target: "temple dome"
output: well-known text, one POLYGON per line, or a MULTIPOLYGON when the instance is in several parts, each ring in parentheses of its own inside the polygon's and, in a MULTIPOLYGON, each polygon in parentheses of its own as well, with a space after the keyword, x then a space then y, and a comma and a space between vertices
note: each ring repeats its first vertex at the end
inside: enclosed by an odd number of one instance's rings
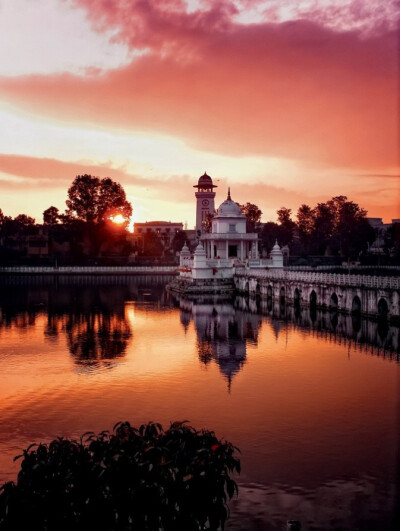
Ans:
POLYGON ((213 184, 212 178, 205 172, 199 179, 197 185, 194 185, 195 188, 202 188, 200 189, 207 188, 216 188, 217 186, 213 184))
POLYGON ((221 204, 218 209, 218 217, 244 217, 237 203, 232 200, 230 195, 230 191, 229 189, 227 199, 222 203, 221 204))

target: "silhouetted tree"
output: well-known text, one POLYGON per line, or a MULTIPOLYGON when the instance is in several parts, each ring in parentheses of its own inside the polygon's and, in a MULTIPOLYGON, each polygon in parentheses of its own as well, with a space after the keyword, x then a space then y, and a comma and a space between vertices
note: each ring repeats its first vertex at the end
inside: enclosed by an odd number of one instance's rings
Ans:
POLYGON ((314 228, 310 238, 311 240, 311 253, 323 255, 328 251, 332 236, 334 232, 335 224, 335 212, 333 211, 328 203, 318 203, 314 210, 315 214, 314 224, 314 228))
POLYGON ((310 238, 314 228, 315 220, 315 210, 309 206, 304 204, 299 207, 297 214, 297 226, 299 233, 299 237, 301 242, 307 250, 309 248, 310 238))
POLYGON ((187 235, 185 231, 177 231, 174 236, 173 241, 172 239, 171 246, 172 248, 175 253, 180 251, 187 240, 187 235))
POLYGON ((66 214, 76 219, 91 223, 100 223, 115 215, 120 214, 128 220, 132 213, 132 205, 127 201, 125 192, 122 186, 110 178, 105 178, 101 179, 85 174, 76 177, 68 191, 67 209, 66 214))
POLYGON ((261 245, 264 253, 269 253, 277 240, 281 246, 286 245, 292 240, 292 232, 287 230, 286 228, 273 222, 268 222, 264 224, 264 225, 259 237, 261 241, 261 245))
POLYGON ((51 206, 43 212, 43 223, 46 225, 56 225, 60 220, 59 211, 57 207, 51 206))
POLYGON ((215 216, 217 212, 215 209, 214 213, 209 213, 207 214, 205 219, 202 221, 202 225, 204 232, 209 233, 212 231, 212 221, 214 216, 215 216))
POLYGON ((281 207, 277 212, 278 218, 278 222, 285 228, 289 230, 293 230, 296 225, 292 219, 291 220, 292 209, 287 208, 285 207, 281 207))
POLYGON ((145 255, 155 257, 160 257, 164 251, 164 247, 160 238, 155 232, 149 231, 144 234, 143 239, 143 251, 145 255))
POLYGON ((257 205, 248 202, 242 205, 240 203, 239 206, 241 211, 246 217, 247 224, 246 222, 248 232, 255 232, 258 228, 258 224, 260 223, 262 212, 257 205))
POLYGON ((18 224, 23 227, 26 227, 35 225, 35 219, 25 214, 20 214, 14 218, 14 221, 18 224))

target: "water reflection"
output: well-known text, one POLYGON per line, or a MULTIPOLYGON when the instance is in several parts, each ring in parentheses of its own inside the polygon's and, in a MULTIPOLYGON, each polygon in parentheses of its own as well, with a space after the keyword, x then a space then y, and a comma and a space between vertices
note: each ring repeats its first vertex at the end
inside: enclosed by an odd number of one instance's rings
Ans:
POLYGON ((374 321, 363 319, 358 315, 344 315, 335 311, 323 312, 313 307, 287 306, 282 298, 274 303, 269 297, 266 301, 236 296, 234 300, 215 297, 184 298, 174 295, 180 310, 180 321, 186 331, 193 319, 197 337, 197 348, 199 359, 206 365, 212 361, 218 364, 220 370, 226 379, 230 390, 233 377, 245 366, 247 345, 250 343, 257 344, 258 335, 263 323, 263 315, 267 315, 276 338, 290 329, 308 330, 314 335, 325 340, 355 347, 368 353, 399 361, 399 328, 388 324, 386 320, 374 321))
POLYGON ((80 370, 90 370, 113 367, 116 361, 124 356, 133 337, 131 327, 125 313, 126 301, 133 300, 157 309, 165 305, 165 277, 144 277, 136 278, 134 283, 130 278, 110 277, 57 277, 56 278, 40 277, 34 279, 25 277, 3 278, 0 284, 0 331, 5 328, 14 328, 24 330, 36 326, 38 318, 43 315, 47 318, 44 330, 44 339, 48 342, 56 342, 61 336, 65 336, 69 351, 80 370))
POLYGON ((374 320, 361 318, 359 314, 342 314, 335 311, 324 311, 318 310, 314 307, 302 307, 298 304, 292 305, 286 305, 280 301, 273 301, 269 298, 263 301, 241 297, 236 297, 234 303, 236 308, 253 313, 262 314, 269 317, 273 323, 280 323, 280 327, 276 327, 277 331, 291 327, 310 331, 319 337, 323 337, 340 344, 344 342, 353 343, 359 347, 363 347, 370 352, 395 358, 399 361, 400 343, 400 327, 390 325, 385 318, 374 320))
POLYGON ((398 331, 383 321, 371 322, 333 312, 311 312, 306 308, 286 306, 284 301, 241 299, 174 299, 164 291, 165 278, 111 277, 8 279, 0 278, 0 355, 2 379, 0 389, 0 481, 15 479, 17 464, 11 459, 33 441, 48 441, 59 435, 76 437, 88 430, 101 431, 122 418, 137 424, 153 419, 167 425, 171 420, 188 418, 195 426, 211 428, 241 448, 243 469, 239 496, 232 508, 233 517, 226 528, 235 531, 253 529, 284 529, 289 518, 302 520, 304 529, 389 529, 395 505, 393 490, 398 483, 398 389, 399 365, 388 360, 399 360, 398 331))
POLYGON ((197 337, 197 350, 200 361, 206 365, 213 360, 218 365, 221 372, 226 379, 230 390, 233 378, 243 367, 246 361, 246 348, 248 343, 257 344, 259 327, 261 327, 262 319, 259 315, 244 312, 234 307, 231 300, 227 300, 215 298, 203 298, 199 297, 195 301, 183 298, 178 298, 181 317, 181 322, 186 330, 190 322, 193 319, 197 337))

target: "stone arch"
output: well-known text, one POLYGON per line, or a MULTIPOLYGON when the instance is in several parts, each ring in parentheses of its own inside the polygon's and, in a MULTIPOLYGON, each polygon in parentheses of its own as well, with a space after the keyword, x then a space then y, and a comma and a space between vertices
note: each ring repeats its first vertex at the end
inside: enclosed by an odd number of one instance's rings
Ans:
POLYGON ((300 308, 300 292, 298 288, 297 287, 294 289, 293 296, 293 303, 295 310, 295 311, 298 315, 300 308))
POLYGON ((272 290, 272 286, 270 285, 268 285, 267 290, 267 298, 272 298, 273 291, 272 290))
POLYGON ((256 282, 256 284, 255 293, 256 297, 260 297, 261 295, 261 287, 259 282, 256 282))
POLYGON ((317 295, 315 291, 316 290, 312 290, 310 294, 309 303, 310 301, 310 306, 315 307, 316 307, 317 303, 317 295))
POLYGON ((285 305, 286 300, 285 293, 286 293, 285 286, 281 286, 281 288, 279 291, 279 298, 280 312, 282 316, 283 314, 283 309, 285 308, 286 304, 285 305))
POLYGON ((329 307, 334 310, 337 310, 338 308, 338 297, 336 293, 334 291, 331 295, 330 300, 329 307))
POLYGON ((388 305, 387 301, 383 298, 380 298, 378 302, 378 316, 382 318, 387 318, 389 311, 388 305))
POLYGON ((354 314, 360 314, 362 309, 361 302, 360 298, 358 296, 354 296, 352 303, 352 305, 351 312, 354 314))
POLYGON ((295 303, 298 302, 300 302, 300 292, 298 288, 296 287, 294 290, 293 295, 293 299, 295 303))

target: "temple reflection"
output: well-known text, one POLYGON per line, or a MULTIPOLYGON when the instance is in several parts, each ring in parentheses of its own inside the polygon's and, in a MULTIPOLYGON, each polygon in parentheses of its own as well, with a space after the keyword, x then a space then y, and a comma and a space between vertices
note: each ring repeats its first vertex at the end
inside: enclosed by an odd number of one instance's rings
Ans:
POLYGON ((276 339, 290 328, 306 330, 320 338, 340 344, 344 344, 367 353, 399 361, 399 328, 388 324, 384 319, 375 321, 363 319, 356 315, 345 315, 334 311, 325 312, 312 308, 286 305, 284 298, 277 301, 253 299, 246 297, 237 297, 227 300, 215 297, 193 299, 174 296, 180 310, 180 322, 186 331, 193 320, 197 337, 197 347, 199 359, 206 365, 212 361, 218 365, 221 372, 226 379, 230 390, 234 376, 243 368, 246 362, 247 346, 250 342, 256 344, 261 325, 270 326, 276 339))
POLYGON ((256 345, 262 320, 261 316, 242 311, 234 307, 231 300, 226 300, 215 298, 205 298, 198 297, 194 300, 183 298, 176 298, 179 302, 181 323, 186 331, 192 319, 193 320, 197 337, 197 350, 200 361, 206 365, 213 361, 218 365, 221 372, 228 382, 228 390, 230 390, 234 376, 242 369, 246 361, 246 348, 249 343, 256 345))

